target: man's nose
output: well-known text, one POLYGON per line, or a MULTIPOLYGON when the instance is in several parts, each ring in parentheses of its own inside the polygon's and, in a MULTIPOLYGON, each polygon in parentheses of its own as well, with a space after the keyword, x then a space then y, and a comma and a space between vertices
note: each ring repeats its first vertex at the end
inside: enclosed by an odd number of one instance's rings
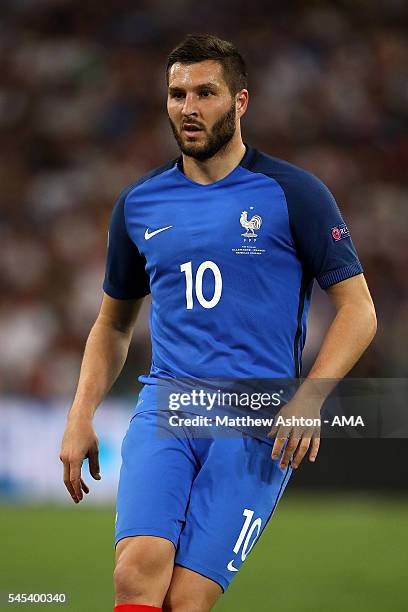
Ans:
POLYGON ((183 115, 188 116, 193 115, 197 115, 197 110, 196 99, 194 95, 192 94, 187 94, 185 98, 184 104, 182 110, 183 115))

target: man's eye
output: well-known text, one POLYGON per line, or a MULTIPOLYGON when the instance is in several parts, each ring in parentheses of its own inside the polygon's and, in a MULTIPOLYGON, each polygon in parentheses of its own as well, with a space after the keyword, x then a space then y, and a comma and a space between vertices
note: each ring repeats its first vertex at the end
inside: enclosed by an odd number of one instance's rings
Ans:
POLYGON ((212 93, 211 91, 207 90, 202 90, 200 93, 201 96, 204 97, 209 97, 212 93))
POLYGON ((173 92, 171 95, 171 97, 176 99, 180 99, 185 95, 181 92, 173 92))

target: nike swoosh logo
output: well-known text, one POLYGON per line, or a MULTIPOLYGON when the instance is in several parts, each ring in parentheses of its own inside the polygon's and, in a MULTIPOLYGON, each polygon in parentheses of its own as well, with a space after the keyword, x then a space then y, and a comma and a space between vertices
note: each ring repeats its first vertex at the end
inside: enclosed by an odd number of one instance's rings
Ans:
POLYGON ((146 229, 144 237, 146 241, 158 234, 173 227, 174 226, 167 226, 153 231, 149 233, 149 228, 146 229))
POLYGON ((233 560, 232 560, 228 563, 227 568, 228 570, 232 572, 234 572, 238 571, 238 568, 235 568, 233 564, 233 560))

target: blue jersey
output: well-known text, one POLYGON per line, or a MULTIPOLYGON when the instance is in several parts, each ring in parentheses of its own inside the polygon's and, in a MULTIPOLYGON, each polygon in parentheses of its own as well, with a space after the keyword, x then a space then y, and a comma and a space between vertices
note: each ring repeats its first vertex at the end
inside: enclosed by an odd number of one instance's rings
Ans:
POLYGON ((207 185, 197 184, 183 173, 181 157, 160 167, 129 186, 121 195, 113 211, 110 227, 104 291, 115 299, 136 299, 152 293, 151 319, 152 361, 150 373, 139 378, 144 384, 170 378, 198 379, 209 378, 290 378, 300 375, 302 351, 306 336, 306 323, 314 278, 323 289, 363 272, 348 231, 331 192, 321 181, 308 172, 282 160, 276 159, 247 146, 246 153, 239 165, 223 179, 207 185))

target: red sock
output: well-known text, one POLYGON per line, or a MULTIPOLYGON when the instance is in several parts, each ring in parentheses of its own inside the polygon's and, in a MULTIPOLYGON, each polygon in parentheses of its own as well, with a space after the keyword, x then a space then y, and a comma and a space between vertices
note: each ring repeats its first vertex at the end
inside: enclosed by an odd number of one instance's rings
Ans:
POLYGON ((162 608, 151 606, 135 604, 119 604, 114 608, 114 612, 162 612, 162 608))

